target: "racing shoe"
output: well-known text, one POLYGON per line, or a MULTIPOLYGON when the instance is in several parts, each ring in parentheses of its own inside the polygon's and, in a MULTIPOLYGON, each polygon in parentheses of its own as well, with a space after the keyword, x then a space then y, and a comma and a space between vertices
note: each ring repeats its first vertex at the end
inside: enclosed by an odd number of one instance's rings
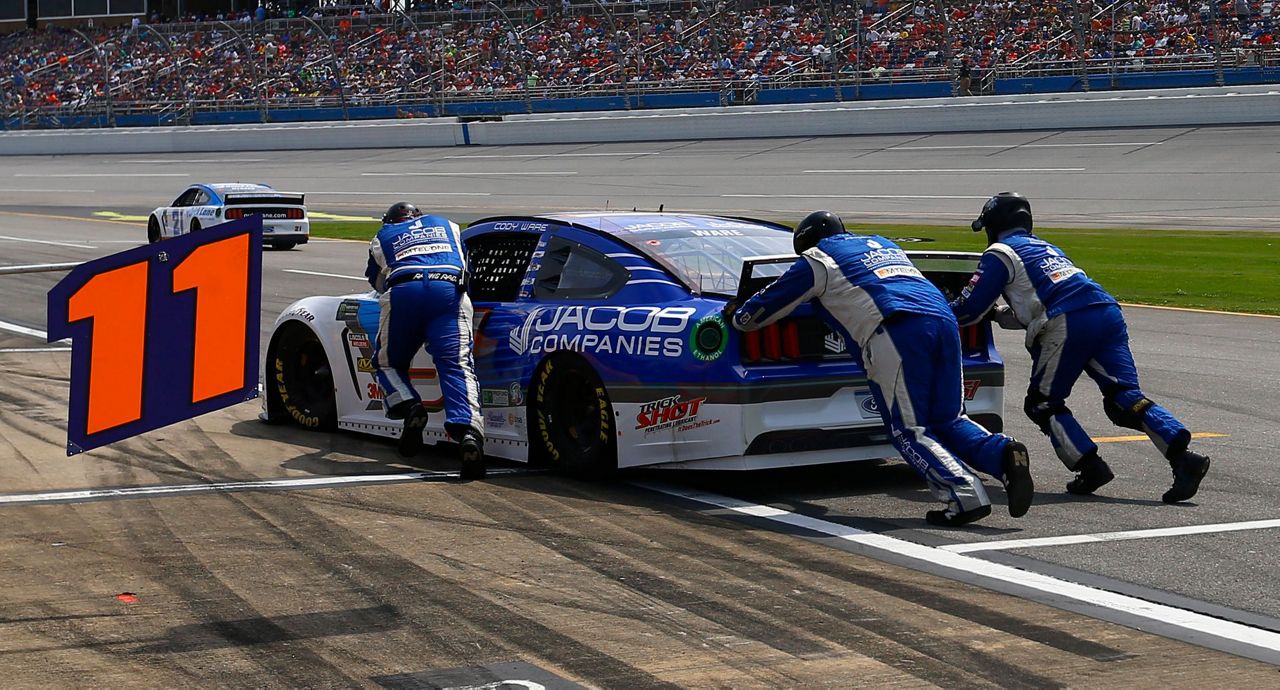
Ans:
POLYGON ((427 410, 421 403, 415 403, 407 412, 402 432, 398 445, 398 453, 403 457, 413 457, 421 451, 423 444, 423 430, 428 420, 429 415, 427 410))
POLYGON ((937 526, 958 527, 975 521, 990 515, 992 508, 988 505, 951 515, 948 510, 931 510, 926 513, 926 521, 931 525, 937 526))
POLYGON ((1197 492, 1201 481, 1208 471, 1210 464, 1210 459, 1189 450, 1185 450, 1174 460, 1170 460, 1170 464, 1173 471, 1174 479, 1172 487, 1162 495, 1163 503, 1170 504, 1185 501, 1193 497, 1197 492))
POLYGON ((1021 518, 1028 512, 1034 497, 1034 483, 1029 468, 1029 455, 1025 445, 1012 439, 1005 447, 1002 463, 1003 477, 1002 481, 1006 492, 1010 517, 1021 518))
POLYGON ((1114 474, 1106 463, 1095 453, 1091 453, 1078 461, 1076 467, 1077 475, 1066 487, 1067 492, 1077 495, 1091 495, 1098 489, 1114 479, 1114 474))
POLYGON ((463 480, 476 480, 485 479, 486 471, 481 441, 474 433, 468 432, 463 437, 459 445, 460 450, 461 470, 460 475, 463 480))

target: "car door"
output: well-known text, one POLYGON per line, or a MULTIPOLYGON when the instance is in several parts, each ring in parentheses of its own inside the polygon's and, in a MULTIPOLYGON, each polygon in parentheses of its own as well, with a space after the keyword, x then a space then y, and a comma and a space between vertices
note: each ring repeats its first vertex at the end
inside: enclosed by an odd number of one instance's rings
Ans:
POLYGON ((531 273, 530 264, 537 253, 542 234, 535 232, 489 232, 468 237, 466 241, 469 278, 468 291, 474 310, 473 322, 475 366, 481 389, 481 402, 485 414, 486 434, 491 437, 523 441, 527 439, 524 379, 527 375, 526 358, 511 349, 511 334, 523 321, 528 305, 520 296, 527 283, 526 276, 531 273))

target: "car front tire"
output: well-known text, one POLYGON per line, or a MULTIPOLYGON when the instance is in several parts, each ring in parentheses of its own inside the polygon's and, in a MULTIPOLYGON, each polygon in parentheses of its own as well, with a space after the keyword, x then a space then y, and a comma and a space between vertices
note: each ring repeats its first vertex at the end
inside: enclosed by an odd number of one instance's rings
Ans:
POLYGON ((288 322, 282 328, 272 349, 268 377, 274 419, 278 417, 291 421, 305 428, 316 430, 331 430, 337 427, 337 415, 333 375, 323 346, 313 332, 305 326, 288 322))
POLYGON ((534 375, 531 405, 533 418, 531 447, 534 451, 532 459, 573 474, 596 478, 608 477, 617 470, 617 438, 614 412, 607 391, 596 372, 580 357, 568 355, 547 359, 534 375))
POLYGON ((151 216, 148 221, 147 232, 148 243, 153 244, 161 240, 161 231, 159 222, 155 216, 151 216))

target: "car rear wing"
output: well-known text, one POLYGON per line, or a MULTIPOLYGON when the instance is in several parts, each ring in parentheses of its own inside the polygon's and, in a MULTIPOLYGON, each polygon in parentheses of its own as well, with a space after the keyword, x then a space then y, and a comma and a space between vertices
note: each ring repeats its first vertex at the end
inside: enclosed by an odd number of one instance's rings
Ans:
POLYGON ((236 205, 292 205, 301 206, 305 205, 305 195, 300 193, 255 191, 251 192, 228 193, 223 196, 225 205, 229 206, 236 205))
MULTIPOLYGON (((943 291, 952 300, 969 280, 977 266, 980 254, 968 252, 920 251, 907 250, 906 254, 921 272, 943 291)), ((740 305, 757 292, 776 280, 798 256, 792 254, 750 257, 744 257, 736 299, 740 305)))

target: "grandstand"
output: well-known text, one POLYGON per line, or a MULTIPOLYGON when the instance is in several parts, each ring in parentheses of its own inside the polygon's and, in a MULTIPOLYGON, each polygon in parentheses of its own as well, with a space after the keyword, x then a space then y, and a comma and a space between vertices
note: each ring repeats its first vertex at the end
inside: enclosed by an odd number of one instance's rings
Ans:
POLYGON ((110 26, 24 30, 0 36, 0 121, 6 129, 18 128, 447 115, 951 95, 956 94, 1280 81, 1280 0, 1175 0, 1163 2, 1092 2, 1087 0, 928 2, 603 2, 599 0, 551 0, 547 3, 442 1, 407 3, 379 3, 300 10, 285 4, 263 13, 231 12, 110 26))

